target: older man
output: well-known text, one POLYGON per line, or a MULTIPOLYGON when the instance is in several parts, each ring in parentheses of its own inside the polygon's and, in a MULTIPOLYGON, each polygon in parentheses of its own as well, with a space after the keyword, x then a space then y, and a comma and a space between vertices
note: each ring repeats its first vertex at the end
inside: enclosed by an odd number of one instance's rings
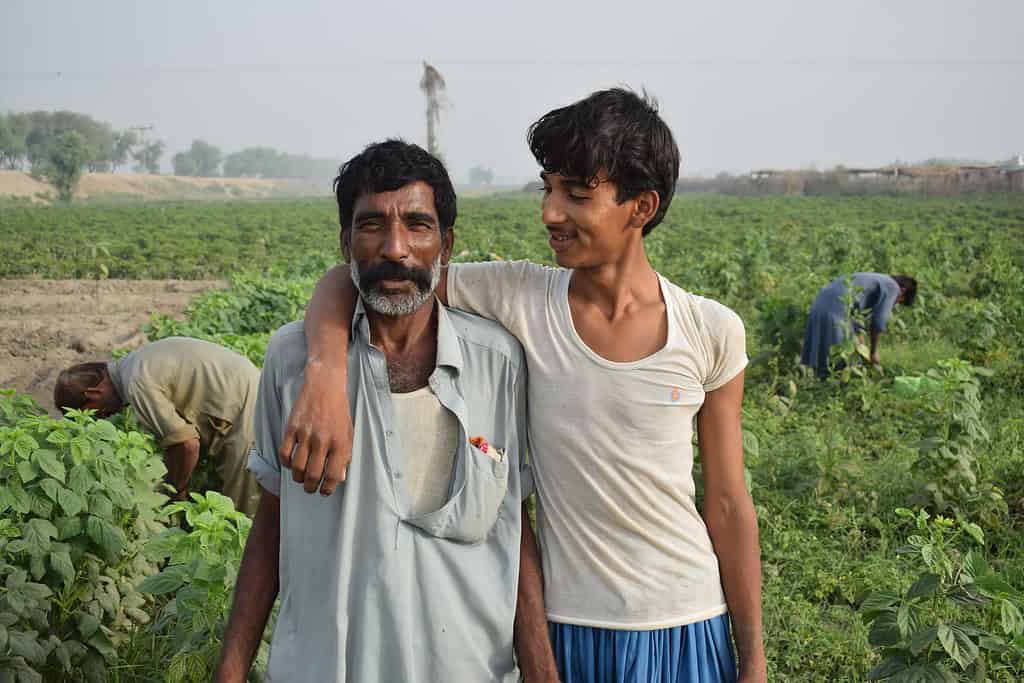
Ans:
POLYGON ((254 438, 252 426, 260 371, 245 357, 211 342, 183 337, 171 337, 148 344, 116 361, 79 364, 63 371, 55 384, 54 401, 58 409, 95 409, 99 417, 107 417, 130 405, 146 429, 156 437, 168 470, 168 480, 177 490, 179 500, 186 496, 190 478, 201 456, 212 458, 222 482, 222 489, 240 511, 253 516, 259 500, 259 487, 253 475, 245 469, 254 438))
MULTIPOLYGON (((257 445, 249 465, 265 488, 243 560, 217 681, 244 681, 276 594, 280 591, 281 607, 271 646, 267 677, 273 681, 518 681, 519 673, 513 653, 523 522, 520 503, 527 489, 519 474, 525 447, 525 365, 519 344, 497 324, 440 306, 433 293, 451 252, 456 211, 454 191, 442 163, 419 148, 398 140, 372 145, 344 165, 334 183, 340 214, 342 248, 360 297, 352 323, 347 379, 354 429, 353 449, 359 453, 338 496, 307 496, 299 486, 282 486, 278 453, 288 416, 302 386, 308 350, 300 321, 279 329, 268 345, 257 409, 257 445)), ((533 565, 523 576, 536 582, 530 595, 540 595, 532 533, 522 560, 533 565)), ((528 603, 536 612, 533 619, 543 618, 540 604, 528 603)))

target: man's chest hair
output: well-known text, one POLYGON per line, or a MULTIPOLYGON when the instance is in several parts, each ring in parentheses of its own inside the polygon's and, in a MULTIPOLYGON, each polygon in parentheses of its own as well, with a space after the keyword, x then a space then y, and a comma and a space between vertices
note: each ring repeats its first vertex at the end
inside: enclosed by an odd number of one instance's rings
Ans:
POLYGON ((394 393, 407 393, 426 386, 435 366, 436 360, 433 350, 428 354, 424 353, 404 355, 400 357, 388 358, 387 365, 390 389, 394 393))

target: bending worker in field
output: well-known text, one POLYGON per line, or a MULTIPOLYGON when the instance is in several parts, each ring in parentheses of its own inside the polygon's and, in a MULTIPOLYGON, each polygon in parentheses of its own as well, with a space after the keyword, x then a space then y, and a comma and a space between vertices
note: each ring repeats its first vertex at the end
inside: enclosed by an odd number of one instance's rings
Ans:
POLYGON ((259 370, 245 357, 211 342, 183 337, 171 337, 147 344, 116 361, 83 363, 66 369, 58 376, 54 391, 54 404, 59 409, 95 409, 98 417, 109 417, 130 405, 143 425, 156 439, 168 470, 167 480, 177 491, 179 500, 187 498, 189 481, 200 458, 212 458, 221 481, 223 493, 231 499, 237 509, 251 516, 255 514, 259 499, 259 487, 255 477, 245 468, 254 439, 252 426, 259 381, 259 370))
POLYGON ((869 271, 836 278, 820 290, 810 310, 801 357, 802 364, 814 368, 818 377, 827 377, 830 371, 829 359, 831 346, 844 342, 851 333, 862 334, 865 330, 854 318, 854 313, 870 311, 870 362, 879 367, 881 363, 880 341, 896 304, 912 306, 916 300, 917 281, 909 275, 886 275, 869 271))
MULTIPOLYGON (((284 484, 278 454, 289 413, 303 385, 308 352, 301 321, 278 329, 268 345, 257 409, 257 445, 249 463, 264 489, 239 572, 235 599, 215 680, 219 683, 244 683, 278 591, 281 605, 270 648, 266 680, 301 683, 516 683, 520 680, 513 646, 527 681, 537 680, 519 630, 527 605, 516 597, 521 579, 536 582, 530 593, 540 593, 534 536, 522 537, 524 483, 519 472, 526 447, 526 369, 519 343, 497 324, 438 304, 434 289, 453 248, 456 195, 442 163, 417 146, 392 140, 370 146, 343 166, 335 182, 343 249, 360 297, 343 345, 348 346, 347 391, 354 411, 344 419, 354 425, 353 462, 343 495, 308 497, 299 486, 284 484)), ((531 609, 543 620, 541 605, 531 609)))
MULTIPOLYGON (((725 306, 681 289, 654 271, 645 252, 644 237, 662 221, 675 191, 680 157, 671 132, 651 102, 625 90, 613 88, 548 113, 531 127, 528 140, 544 181, 542 216, 559 269, 520 261, 450 265, 440 279, 437 295, 451 306, 498 321, 522 342, 530 376, 528 399, 531 468, 538 493, 537 520, 544 585, 543 601, 547 617, 524 627, 534 641, 550 641, 558 668, 525 680, 571 683, 683 683, 738 680, 729 624, 739 653, 738 678, 745 683, 765 681, 766 667, 761 631, 761 587, 758 530, 754 507, 744 481, 741 420, 746 337, 741 319, 725 306), (705 492, 702 512, 696 506, 692 439, 696 419, 705 492)), ((279 454, 306 490, 348 497, 351 430, 344 395, 348 330, 357 299, 348 266, 338 266, 319 283, 305 321, 309 350, 302 393, 295 405, 279 454)), ((303 539, 311 530, 302 522, 283 532, 303 539)), ((350 458, 353 470, 372 454, 357 452, 350 458)))

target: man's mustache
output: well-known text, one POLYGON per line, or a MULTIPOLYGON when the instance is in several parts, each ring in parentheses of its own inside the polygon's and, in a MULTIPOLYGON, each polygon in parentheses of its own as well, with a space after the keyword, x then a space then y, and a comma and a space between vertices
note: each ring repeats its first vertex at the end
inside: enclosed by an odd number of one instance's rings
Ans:
POLYGON ((413 282, 422 293, 429 292, 431 284, 431 272, 429 268, 409 268, 398 263, 390 261, 386 261, 374 266, 369 267, 364 271, 360 270, 359 275, 360 286, 365 291, 370 290, 383 280, 390 280, 399 281, 404 280, 413 282))

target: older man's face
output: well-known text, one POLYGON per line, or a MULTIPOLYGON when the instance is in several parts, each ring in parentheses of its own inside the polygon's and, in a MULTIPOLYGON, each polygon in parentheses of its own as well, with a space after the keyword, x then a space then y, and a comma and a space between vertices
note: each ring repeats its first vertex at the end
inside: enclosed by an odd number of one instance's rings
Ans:
POLYGON ((431 299, 440 277, 441 265, 448 263, 453 239, 452 230, 446 230, 443 237, 434 201, 434 192, 426 182, 417 181, 390 192, 363 194, 354 203, 352 225, 342 233, 342 248, 351 265, 352 279, 367 306, 380 314, 394 317, 412 314, 431 299))

